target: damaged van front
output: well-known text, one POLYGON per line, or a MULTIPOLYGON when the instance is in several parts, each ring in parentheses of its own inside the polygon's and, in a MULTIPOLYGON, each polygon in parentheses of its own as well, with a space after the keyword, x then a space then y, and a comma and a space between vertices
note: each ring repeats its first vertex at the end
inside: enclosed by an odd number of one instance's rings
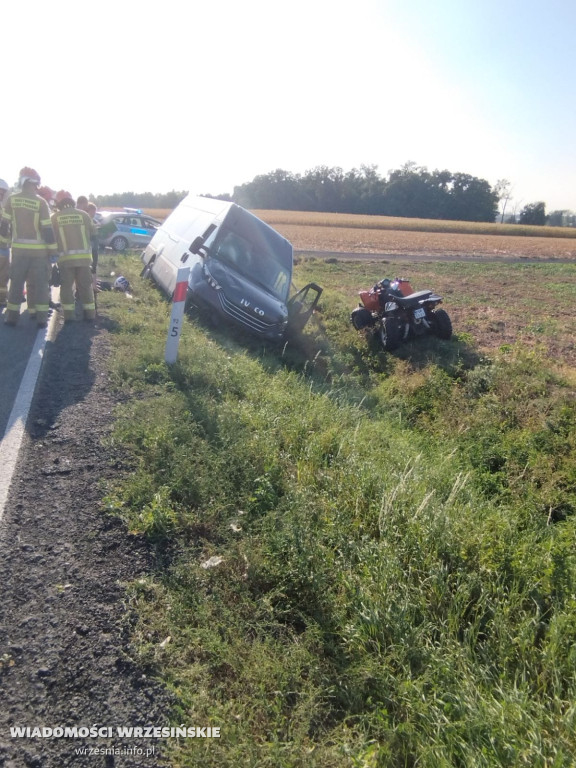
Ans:
POLYGON ((234 203, 188 195, 166 220, 142 254, 143 274, 149 275, 170 297, 174 291, 178 269, 185 263, 190 269, 187 302, 208 310, 264 339, 280 341, 292 330, 301 330, 317 305, 322 289, 313 282, 291 297, 293 250, 290 242, 257 217, 234 203))

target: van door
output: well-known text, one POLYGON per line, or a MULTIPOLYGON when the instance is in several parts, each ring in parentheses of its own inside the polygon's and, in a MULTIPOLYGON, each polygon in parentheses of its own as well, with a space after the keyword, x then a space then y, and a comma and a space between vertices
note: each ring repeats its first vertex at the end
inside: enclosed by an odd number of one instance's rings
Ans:
POLYGON ((309 283, 290 298, 287 304, 288 312, 288 326, 289 330, 298 332, 302 330, 316 308, 323 289, 315 283, 309 283))

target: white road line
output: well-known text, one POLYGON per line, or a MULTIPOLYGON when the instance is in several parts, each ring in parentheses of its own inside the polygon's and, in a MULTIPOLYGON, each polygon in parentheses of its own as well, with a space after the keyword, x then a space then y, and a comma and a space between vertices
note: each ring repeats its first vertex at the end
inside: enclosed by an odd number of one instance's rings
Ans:
POLYGON ((57 311, 52 311, 47 330, 39 329, 36 338, 34 345, 17 394, 7 425, 5 434, 0 443, 0 523, 3 516, 14 471, 18 457, 19 450, 23 439, 27 420, 42 363, 47 340, 54 339, 57 311))

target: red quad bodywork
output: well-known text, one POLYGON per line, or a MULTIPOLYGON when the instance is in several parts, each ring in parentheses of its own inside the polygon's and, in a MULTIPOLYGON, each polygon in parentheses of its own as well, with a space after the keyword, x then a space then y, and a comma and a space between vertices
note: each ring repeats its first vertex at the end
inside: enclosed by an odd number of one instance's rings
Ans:
MULTIPOLYGON (((359 296, 364 307, 369 311, 377 311, 381 308, 380 301, 381 292, 373 288, 366 291, 360 291, 359 296)), ((389 286, 394 290, 398 290, 404 298, 405 297, 410 295, 414 292, 410 283, 407 279, 399 278, 395 278, 389 286)))

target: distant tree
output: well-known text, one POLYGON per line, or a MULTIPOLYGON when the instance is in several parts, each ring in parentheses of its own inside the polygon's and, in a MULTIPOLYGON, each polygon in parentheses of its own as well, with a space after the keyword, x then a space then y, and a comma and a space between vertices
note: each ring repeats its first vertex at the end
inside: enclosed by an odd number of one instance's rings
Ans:
POLYGON ((204 197, 230 202, 232 201, 232 196, 228 193, 223 193, 216 195, 208 193, 202 193, 201 197, 204 197))
POLYGON ((386 181, 378 174, 376 165, 361 165, 359 169, 354 168, 345 175, 343 186, 344 190, 343 194, 346 213, 378 214, 382 212, 386 181))
POLYGON ((282 169, 278 169, 267 174, 257 176, 251 181, 235 187, 231 198, 240 205, 247 208, 293 210, 311 210, 305 204, 300 183, 300 177, 282 169))
POLYGON ((566 227, 574 226, 574 221, 575 217, 572 211, 567 209, 565 209, 552 211, 547 217, 547 223, 549 226, 566 227))
POLYGON ((388 183, 385 190, 383 214, 395 216, 494 222, 496 217, 498 197, 486 181, 465 173, 453 173, 447 170, 430 173, 426 168, 418 167, 413 163, 407 163, 398 170, 390 172, 388 183))
POLYGON ((123 207, 146 208, 173 209, 188 193, 184 191, 173 191, 166 193, 155 193, 147 192, 139 193, 131 192, 115 193, 106 195, 90 196, 99 207, 123 207))
POLYGON ((339 167, 318 166, 307 171, 302 178, 302 185, 307 197, 313 202, 314 210, 329 212, 348 212, 345 202, 345 178, 343 170, 339 167))
POLYGON ((251 181, 234 188, 232 200, 247 208, 297 210, 389 215, 393 216, 494 222, 498 211, 498 194, 485 180, 463 173, 455 173, 445 170, 431 172, 410 160, 398 169, 390 171, 388 179, 379 176, 376 166, 361 166, 345 173, 341 167, 317 166, 300 175, 280 169, 256 177, 251 181))
POLYGON ((498 196, 498 200, 501 205, 501 209, 500 222, 503 223, 507 206, 512 197, 512 191, 511 182, 506 179, 501 179, 496 182, 494 189, 495 194, 498 196))
POLYGON ((546 224, 546 219, 545 202, 535 202, 525 206, 520 213, 519 218, 519 224, 543 226, 546 224))
POLYGON ((457 173, 453 177, 453 183, 449 193, 452 203, 451 207, 452 215, 449 217, 458 220, 484 222, 495 222, 498 210, 498 195, 485 180, 467 174, 457 173))
POLYGON ((427 218, 438 216, 438 202, 435 197, 429 173, 425 167, 419 167, 411 160, 398 169, 389 172, 389 178, 384 193, 384 214, 392 216, 427 218))

